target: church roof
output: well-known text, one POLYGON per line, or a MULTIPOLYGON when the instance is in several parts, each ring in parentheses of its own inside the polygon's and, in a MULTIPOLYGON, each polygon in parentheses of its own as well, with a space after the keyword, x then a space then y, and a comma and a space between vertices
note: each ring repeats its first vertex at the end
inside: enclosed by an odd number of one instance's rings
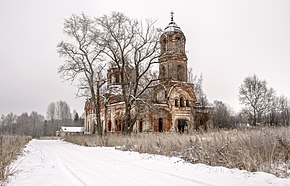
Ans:
POLYGON ((165 28, 164 32, 178 32, 183 33, 178 25, 174 22, 170 22, 168 26, 165 28))
POLYGON ((67 132, 73 133, 80 132, 84 132, 84 127, 69 127, 61 126, 61 131, 66 133, 67 132))
POLYGON ((174 21, 173 16, 173 12, 171 12, 171 21, 167 27, 166 27, 164 31, 165 33, 168 32, 176 32, 183 33, 180 28, 174 21))

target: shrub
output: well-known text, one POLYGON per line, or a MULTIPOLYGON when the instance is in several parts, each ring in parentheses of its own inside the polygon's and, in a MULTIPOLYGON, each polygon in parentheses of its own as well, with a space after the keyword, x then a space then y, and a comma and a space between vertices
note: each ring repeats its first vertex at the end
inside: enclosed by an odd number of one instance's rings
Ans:
POLYGON ((13 170, 11 170, 9 166, 12 161, 19 155, 21 151, 31 138, 30 138, 26 136, 16 136, 4 135, 0 135, 0 180, 1 186, 10 174, 11 175, 14 173, 13 170))

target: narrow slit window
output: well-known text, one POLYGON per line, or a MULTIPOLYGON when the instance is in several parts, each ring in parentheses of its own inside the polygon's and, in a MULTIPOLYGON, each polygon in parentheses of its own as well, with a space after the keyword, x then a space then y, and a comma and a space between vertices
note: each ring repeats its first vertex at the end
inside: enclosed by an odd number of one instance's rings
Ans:
POLYGON ((186 100, 186 107, 190 107, 190 101, 188 100, 186 100))
POLYGON ((175 99, 175 107, 178 107, 178 99, 175 99))
POLYGON ((184 102, 184 98, 182 97, 180 97, 180 107, 185 107, 184 102))

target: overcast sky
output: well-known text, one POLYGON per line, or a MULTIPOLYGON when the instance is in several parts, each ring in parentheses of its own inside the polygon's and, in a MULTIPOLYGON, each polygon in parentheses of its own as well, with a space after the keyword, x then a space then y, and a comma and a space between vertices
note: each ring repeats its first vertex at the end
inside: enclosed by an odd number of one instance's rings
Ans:
POLYGON ((145 0, 141 1, 133 0, 20 0, 0 0, 0 114, 30 112, 34 110, 45 115, 48 104, 53 101, 64 100, 71 106, 71 110, 76 109, 79 113, 83 113, 84 98, 75 98, 77 88, 62 80, 56 72, 62 60, 56 52, 56 45, 65 37, 62 31, 64 19, 70 17, 73 13, 77 14, 84 13, 92 17, 101 16, 105 14, 109 14, 113 11, 120 11, 133 18, 153 18, 158 20, 156 26, 165 28, 170 21, 170 12, 175 11, 175 21, 181 28, 187 39, 186 47, 188 58, 188 66, 192 67, 195 75, 203 74, 204 82, 204 89, 210 101, 220 100, 228 104, 237 112, 240 108, 238 94, 239 87, 246 76, 255 74, 261 79, 265 79, 271 87, 275 89, 278 95, 284 95, 290 98, 290 0, 241 0, 237 1, 231 0, 145 0))

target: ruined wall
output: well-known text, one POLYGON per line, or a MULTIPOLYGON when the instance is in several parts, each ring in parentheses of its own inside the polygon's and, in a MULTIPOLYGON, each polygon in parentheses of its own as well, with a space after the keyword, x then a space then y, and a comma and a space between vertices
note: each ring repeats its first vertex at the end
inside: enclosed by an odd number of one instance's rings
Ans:
POLYGON ((104 130, 105 130, 108 132, 120 132, 124 131, 124 118, 125 104, 124 102, 121 102, 117 103, 111 104, 107 106, 107 112, 106 117, 108 118, 105 118, 105 109, 102 109, 101 118, 102 122, 105 124, 106 128, 104 126, 104 130), (108 123, 105 123, 106 122, 108 123))
POLYGON ((96 124, 95 117, 96 119, 96 114, 92 113, 88 114, 85 118, 84 126, 85 124, 85 129, 84 133, 87 134, 93 134, 94 128, 95 122, 96 124))
POLYGON ((165 108, 161 106, 156 105, 157 109, 155 110, 157 111, 151 112, 150 117, 150 122, 152 131, 157 132, 169 132, 172 127, 172 116, 170 112, 170 111, 165 108))
MULTIPOLYGON (((104 123, 104 125, 106 121, 106 132, 111 133, 116 133, 123 132, 125 123, 124 119, 125 113, 125 103, 123 102, 118 102, 120 103, 109 104, 107 107, 107 117, 105 120, 105 110, 102 109, 101 115, 101 119, 104 123)), ((137 119, 135 124, 133 128, 133 132, 148 132, 152 131, 149 120, 149 114, 147 113, 141 113, 136 110, 133 109, 131 113, 133 118, 137 113, 137 119)), ((105 131, 105 126, 104 129, 105 131)))
POLYGON ((85 130, 84 133, 87 134, 92 134, 94 129, 95 120, 94 120, 96 116, 95 112, 95 108, 90 100, 87 100, 85 106, 85 117, 84 126, 85 130))

